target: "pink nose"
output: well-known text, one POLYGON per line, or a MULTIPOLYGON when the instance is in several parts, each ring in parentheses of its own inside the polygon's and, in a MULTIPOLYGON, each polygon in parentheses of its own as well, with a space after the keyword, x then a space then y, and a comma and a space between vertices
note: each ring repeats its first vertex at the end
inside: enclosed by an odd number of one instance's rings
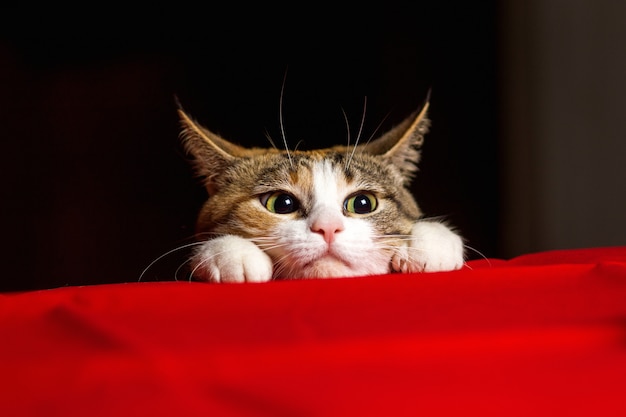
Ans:
POLYGON ((310 229, 312 232, 321 234, 326 242, 330 244, 335 240, 336 234, 341 232, 345 229, 343 223, 340 218, 318 218, 311 224, 310 229))

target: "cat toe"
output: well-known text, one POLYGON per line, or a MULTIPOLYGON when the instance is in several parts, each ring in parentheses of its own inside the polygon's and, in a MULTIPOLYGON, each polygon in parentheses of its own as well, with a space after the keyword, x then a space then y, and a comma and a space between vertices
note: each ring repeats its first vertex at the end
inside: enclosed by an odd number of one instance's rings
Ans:
POLYGON ((390 263, 390 267, 392 272, 396 272, 405 273, 410 272, 410 265, 408 257, 408 247, 402 247, 397 249, 396 253, 393 256, 390 263))

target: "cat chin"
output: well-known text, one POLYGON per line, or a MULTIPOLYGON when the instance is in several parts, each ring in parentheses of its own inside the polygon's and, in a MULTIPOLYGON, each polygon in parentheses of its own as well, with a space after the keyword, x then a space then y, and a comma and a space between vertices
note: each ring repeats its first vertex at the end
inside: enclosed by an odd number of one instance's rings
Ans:
POLYGON ((379 271, 368 271, 356 268, 339 259, 332 256, 327 256, 308 263, 298 269, 294 268, 291 272, 289 278, 333 278, 359 276, 369 275, 388 272, 387 268, 383 268, 379 271))

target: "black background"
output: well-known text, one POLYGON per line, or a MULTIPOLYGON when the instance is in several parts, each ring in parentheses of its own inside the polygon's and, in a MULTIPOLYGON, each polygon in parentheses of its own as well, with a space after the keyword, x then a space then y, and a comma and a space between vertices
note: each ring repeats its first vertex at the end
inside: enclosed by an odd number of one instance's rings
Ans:
MULTIPOLYGON (((432 131, 426 138, 414 191, 426 216, 445 215, 467 239, 468 245, 490 257, 499 256, 497 237, 498 218, 497 11, 494 2, 416 3, 409 9, 386 2, 368 10, 311 9, 309 4, 296 9, 254 10, 236 4, 227 11, 205 4, 202 10, 172 4, 153 14, 127 16, 125 10, 75 11, 77 18, 52 19, 43 12, 26 20, 26 9, 5 11, 4 19, 16 21, 4 26, 0 40, 1 79, 0 118, 2 129, 2 176, 5 189, 2 290, 17 290, 138 280, 143 269, 162 253, 191 241, 195 216, 205 196, 179 145, 175 97, 200 123, 229 139, 245 145, 267 146, 266 132, 279 143, 279 99, 285 75, 283 113, 287 138, 292 147, 311 148, 346 142, 345 110, 354 139, 366 103, 364 137, 388 128, 420 106, 430 88, 432 131)), ((146 273, 143 280, 171 280, 187 254, 182 250, 157 262, 146 273)))

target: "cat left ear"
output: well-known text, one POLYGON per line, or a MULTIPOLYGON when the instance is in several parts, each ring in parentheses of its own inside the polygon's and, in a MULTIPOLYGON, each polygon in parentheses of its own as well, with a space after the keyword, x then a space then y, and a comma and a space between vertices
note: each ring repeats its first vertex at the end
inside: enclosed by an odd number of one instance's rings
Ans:
POLYGON ((217 185, 215 179, 240 156, 246 152, 245 148, 236 145, 222 138, 218 135, 199 125, 189 117, 179 105, 178 111, 182 126, 181 138, 186 151, 192 155, 194 159, 193 164, 197 175, 203 178, 205 186, 210 195, 214 194, 217 190, 217 185))
POLYGON ((411 181, 417 169, 417 164, 420 158, 420 149, 423 143, 425 134, 427 133, 430 125, 430 121, 427 117, 427 113, 429 106, 428 97, 421 109, 413 113, 406 118, 399 124, 375 140, 361 146, 362 150, 366 153, 373 155, 380 156, 399 168, 407 184, 411 181))

